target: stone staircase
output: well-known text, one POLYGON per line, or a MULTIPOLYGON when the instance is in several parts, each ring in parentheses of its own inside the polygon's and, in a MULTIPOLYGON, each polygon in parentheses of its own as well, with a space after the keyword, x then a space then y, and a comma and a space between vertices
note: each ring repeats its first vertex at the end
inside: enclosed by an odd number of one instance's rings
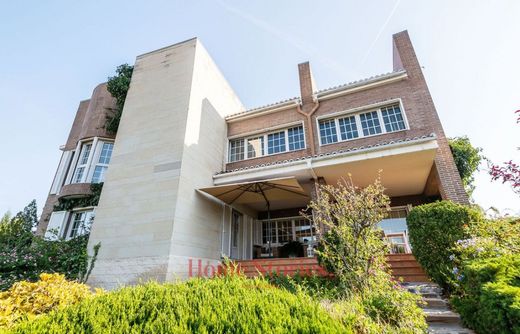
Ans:
POLYGON ((407 282, 401 284, 410 292, 421 295, 426 304, 422 306, 427 317, 426 319, 429 326, 428 333, 435 334, 474 334, 474 331, 468 329, 463 327, 460 319, 460 315, 450 310, 449 306, 446 300, 442 298, 442 292, 439 286, 433 283, 417 282, 407 282))

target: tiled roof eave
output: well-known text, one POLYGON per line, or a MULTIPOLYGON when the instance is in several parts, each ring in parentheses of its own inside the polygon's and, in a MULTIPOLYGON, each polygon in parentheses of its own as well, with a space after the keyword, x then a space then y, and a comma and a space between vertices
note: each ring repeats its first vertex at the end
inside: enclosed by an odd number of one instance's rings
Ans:
POLYGON ((325 153, 318 154, 311 156, 298 157, 298 158, 273 161, 268 163, 253 165, 216 173, 214 177, 221 175, 239 172, 244 172, 248 170, 253 170, 275 166, 289 165, 311 159, 320 159, 325 158, 340 157, 356 153, 360 153, 365 151, 381 149, 382 148, 390 148, 394 146, 408 145, 431 141, 437 138, 435 134, 431 132, 431 134, 418 137, 407 138, 398 140, 385 141, 372 145, 368 145, 325 153))
MULTIPOLYGON (((332 87, 314 92, 317 99, 322 98, 329 95, 359 87, 400 76, 407 73, 404 69, 399 71, 391 72, 374 76, 367 78, 332 87)), ((246 116, 250 117, 259 113, 266 112, 271 110, 293 105, 300 104, 302 100, 298 97, 294 97, 270 104, 246 110, 238 113, 227 115, 226 120, 231 120, 241 118, 246 116)))

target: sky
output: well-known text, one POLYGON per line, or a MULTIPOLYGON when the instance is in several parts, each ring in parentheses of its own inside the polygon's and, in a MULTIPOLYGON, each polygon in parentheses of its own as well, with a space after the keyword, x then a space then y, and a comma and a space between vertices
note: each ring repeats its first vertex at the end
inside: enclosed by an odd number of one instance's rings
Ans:
MULTIPOLYGON (((513 159, 520 163, 520 124, 516 124, 514 111, 520 109, 520 1, 417 1, 413 0, 363 1, 227 1, 50 1, 5 1, 0 6, 0 213, 10 210, 14 214, 35 198, 42 209, 60 158, 59 146, 65 143, 80 101, 89 98, 95 86, 114 74, 115 67, 123 63, 133 64, 137 55, 198 36, 246 107, 260 106, 299 95, 297 63, 310 61, 317 86, 321 89, 392 71, 391 35, 408 29, 446 134, 451 137, 467 135, 474 146, 482 147, 484 156, 497 163, 513 159)), ((520 198, 506 185, 491 181, 484 167, 476 176, 474 201, 486 209, 493 206, 505 213, 520 213, 520 198)))

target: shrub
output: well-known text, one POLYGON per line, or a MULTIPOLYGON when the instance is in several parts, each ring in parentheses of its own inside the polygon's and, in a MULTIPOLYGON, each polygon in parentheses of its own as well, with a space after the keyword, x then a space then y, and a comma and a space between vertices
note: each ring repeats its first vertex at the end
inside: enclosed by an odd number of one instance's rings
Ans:
POLYGON ((374 283, 375 279, 383 278, 383 282, 390 279, 387 268, 385 255, 388 251, 388 247, 383 240, 381 231, 378 227, 379 222, 387 215, 389 199, 384 193, 384 188, 378 178, 373 184, 361 189, 355 186, 351 179, 342 179, 336 186, 328 185, 322 185, 318 188, 316 200, 310 202, 309 207, 313 213, 311 218, 318 231, 322 225, 325 231, 319 231, 323 236, 316 251, 318 258, 323 265, 337 277, 346 293, 364 290, 374 283))
POLYGON ((329 315, 323 307, 303 293, 292 294, 286 291, 273 287, 264 280, 257 279, 251 280, 237 275, 208 279, 199 278, 176 284, 163 284, 151 283, 134 287, 128 287, 93 298, 38 318, 33 321, 25 321, 14 328, 11 333, 160 333, 296 333, 353 333, 348 325, 337 321, 329 315))
POLYGON ((498 258, 480 259, 466 264, 461 271, 461 288, 458 294, 452 297, 452 302, 456 309, 461 315, 464 322, 470 327, 481 333, 520 333, 520 257, 513 255, 509 255, 498 258))
POLYGON ((266 277, 271 284, 284 289, 292 293, 303 292, 314 298, 320 299, 337 300, 341 295, 341 291, 337 279, 334 278, 322 277, 314 275, 312 276, 303 276, 299 275, 289 276, 281 274, 273 273, 266 277))
POLYGON ((432 279, 442 287, 449 290, 451 284, 455 279, 450 258, 452 248, 455 244, 457 240, 461 240, 468 237, 468 233, 464 227, 474 222, 482 220, 482 216, 480 212, 470 207, 461 205, 448 201, 441 201, 414 207, 410 212, 407 218, 407 222, 409 233, 409 237, 414 254, 418 261, 432 279))
POLYGON ((269 281, 274 285, 293 293, 303 292, 315 299, 321 300, 322 305, 336 318, 346 324, 352 324, 356 333, 420 333, 424 332, 426 325, 424 313, 418 306, 420 297, 402 289, 399 285, 389 282, 356 294, 351 294, 346 298, 342 298, 341 289, 338 280, 324 277, 312 276, 297 276, 292 277, 274 274, 269 277, 269 281))
MULTIPOLYGON (((80 280, 85 281, 88 275, 88 270, 93 266, 94 258, 90 262, 90 268, 89 267, 89 257, 87 253, 88 235, 81 236, 68 240, 61 240, 51 241, 31 234, 27 242, 12 248, 6 244, 0 243, 0 291, 6 290, 16 282, 22 280, 36 281, 41 273, 49 272, 54 273, 60 273, 70 280, 80 280)), ((98 253, 99 245, 94 246, 94 254, 98 253)))
POLYGON ((417 305, 420 297, 404 290, 397 286, 390 289, 385 288, 372 290, 367 290, 362 294, 356 294, 350 295, 347 299, 343 299, 336 302, 325 301, 323 304, 333 316, 339 319, 344 323, 350 323, 356 333, 378 334, 383 333, 408 334, 425 333, 427 326, 424 313, 417 305))
POLYGON ((0 293, 0 327, 10 327, 23 319, 32 320, 39 315, 46 313, 54 309, 75 303, 83 299, 88 297, 92 294, 88 286, 77 282, 67 281, 63 275, 57 274, 40 274, 40 280, 34 283, 25 281, 15 283, 8 291, 0 293))
POLYGON ((131 79, 133 72, 133 67, 127 64, 123 64, 118 66, 116 70, 116 75, 108 78, 107 89, 110 93, 116 100, 116 107, 112 114, 107 116, 105 128, 108 132, 113 134, 117 133, 124 105, 126 98, 130 85, 131 79))

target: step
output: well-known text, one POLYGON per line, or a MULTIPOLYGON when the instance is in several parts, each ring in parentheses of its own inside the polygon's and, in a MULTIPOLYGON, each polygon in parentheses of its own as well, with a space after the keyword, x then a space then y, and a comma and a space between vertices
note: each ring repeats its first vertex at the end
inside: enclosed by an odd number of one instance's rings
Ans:
POLYGON ((406 267, 404 268, 392 268, 392 273, 394 276, 405 275, 416 275, 420 274, 424 276, 426 276, 422 268, 418 267, 406 267))
POLYGON ((428 333, 433 334, 475 334, 475 332, 469 329, 465 328, 460 325, 456 324, 435 323, 431 324, 430 324, 428 329, 428 333))
POLYGON ((428 309, 424 309, 424 311, 426 315, 426 321, 429 323, 443 323, 456 324, 460 324, 460 315, 449 310, 428 309))
POLYGON ((448 308, 448 304, 446 300, 439 298, 434 298, 429 297, 431 298, 423 298, 423 300, 426 304, 424 308, 433 309, 437 309, 439 308, 446 309, 448 308))

